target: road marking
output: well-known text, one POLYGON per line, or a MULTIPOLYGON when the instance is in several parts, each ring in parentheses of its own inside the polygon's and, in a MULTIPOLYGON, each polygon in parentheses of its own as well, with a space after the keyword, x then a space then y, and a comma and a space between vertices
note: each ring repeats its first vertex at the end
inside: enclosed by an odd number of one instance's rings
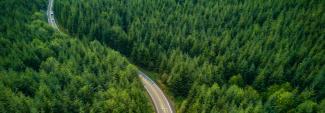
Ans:
POLYGON ((169 109, 170 113, 174 113, 173 112, 170 105, 168 100, 167 99, 167 98, 161 90, 156 84, 153 85, 158 88, 156 89, 159 90, 159 91, 162 95, 164 97, 162 97, 166 102, 169 109))
MULTIPOLYGON (((155 98, 154 97, 152 93, 151 94, 148 87, 142 79, 144 78, 140 77, 141 81, 142 81, 144 86, 151 98, 155 98)), ((155 108, 156 108, 156 109, 158 113, 158 108, 157 110, 158 106, 157 104, 155 104, 156 102, 157 103, 155 99, 151 99, 154 103, 155 108)))
MULTIPOLYGON (((159 110, 156 112, 160 113, 162 111, 164 113, 170 113, 167 111, 170 111, 172 113, 170 106, 166 107, 168 104, 169 106, 169 104, 163 93, 162 93, 155 83, 151 84, 145 77, 140 75, 140 77, 143 82, 146 87, 147 85, 147 88, 146 88, 150 95, 152 92, 154 95, 154 97, 152 99, 154 100, 158 99, 158 103, 155 103, 159 105, 155 105, 157 110, 159 110), (163 101, 164 100, 166 101, 163 101)), ((157 101, 153 101, 155 102, 157 101)))
MULTIPOLYGON (((167 106, 165 104, 167 103, 167 105, 169 109, 170 113, 174 113, 173 112, 170 105, 168 99, 167 101, 167 96, 166 98, 164 94, 157 85, 152 81, 151 80, 152 84, 152 87, 156 87, 154 88, 156 92, 154 93, 161 92, 157 94, 161 94, 160 97, 162 97, 158 99, 164 98, 162 99, 166 101, 164 102, 167 102, 163 105, 165 106, 167 106)), ((143 76, 142 74, 142 76, 145 80, 150 81, 146 79, 144 74, 143 76)), ((150 79, 149 77, 148 79, 150 79)))
MULTIPOLYGON (((150 90, 151 90, 152 94, 153 92, 156 98, 157 100, 158 98, 158 102, 160 106, 156 106, 158 107, 160 107, 156 109, 158 109, 161 108, 159 109, 164 108, 165 105, 162 100, 161 97, 157 92, 155 88, 153 88, 153 86, 149 83, 147 79, 143 78, 142 79, 144 80, 145 84, 150 84, 148 85, 150 90)), ((164 109, 163 112, 164 113, 165 113, 164 109)), ((157 112, 159 112, 158 110, 157 112)))
POLYGON ((48 23, 56 30, 60 33, 61 33, 56 23, 53 10, 53 4, 54 0, 49 0, 48 8, 47 11, 48 23), (50 14, 53 13, 53 15, 50 14))
MULTIPOLYGON (((155 97, 158 98, 158 103, 160 104, 155 104, 157 111, 158 113, 159 111, 159 107, 161 107, 160 109, 165 113, 169 111, 170 110, 170 113, 172 113, 173 112, 169 103, 167 99, 163 93, 160 89, 150 78, 146 79, 147 76, 143 74, 145 73, 139 72, 142 73, 138 75, 140 75, 141 81, 143 81, 145 89, 146 89, 154 102, 155 103, 157 103, 155 97), (165 107, 167 105, 169 109, 169 110, 165 107), (154 94, 153 96, 152 93, 149 92, 153 92, 154 94), (164 101, 161 100, 165 100, 166 103, 164 103, 164 101)), ((53 1, 55 0, 49 0, 48 11, 47 10, 48 23, 59 32, 61 32, 60 31, 56 23, 53 10, 53 1), (53 16, 52 14, 53 12, 53 16)))

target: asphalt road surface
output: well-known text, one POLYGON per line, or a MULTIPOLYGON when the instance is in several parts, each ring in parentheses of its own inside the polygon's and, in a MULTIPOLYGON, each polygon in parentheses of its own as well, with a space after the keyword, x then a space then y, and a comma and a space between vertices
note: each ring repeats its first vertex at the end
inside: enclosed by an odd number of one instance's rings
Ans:
MULTIPOLYGON (((170 104, 168 100, 162 91, 157 85, 156 83, 143 73, 144 72, 139 71, 138 75, 146 90, 150 96, 155 107, 156 112, 159 113, 173 113, 173 111, 170 104)), ((59 32, 61 32, 60 31, 55 20, 54 15, 53 8, 53 4, 54 0, 49 0, 48 8, 47 11, 48 23, 59 32)), ((139 104, 141 104, 140 102, 139 104)))
POLYGON ((58 31, 59 31, 59 30, 54 17, 53 6, 53 4, 54 0, 49 0, 48 8, 47 11, 48 23, 54 28, 58 31))
POLYGON ((141 71, 138 73, 141 80, 144 86, 151 98, 153 102, 157 113, 173 113, 173 111, 170 104, 168 100, 162 91, 157 85, 157 84, 148 77, 142 72, 141 71))

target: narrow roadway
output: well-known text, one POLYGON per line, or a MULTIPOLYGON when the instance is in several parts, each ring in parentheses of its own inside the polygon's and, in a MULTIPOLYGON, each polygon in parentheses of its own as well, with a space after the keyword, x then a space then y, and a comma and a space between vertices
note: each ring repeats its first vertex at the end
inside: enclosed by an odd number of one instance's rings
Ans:
MULTIPOLYGON (((143 73, 144 72, 139 71, 138 74, 140 79, 151 98, 155 107, 156 112, 159 113, 173 113, 173 111, 170 104, 168 100, 162 91, 157 85, 156 83, 143 73)), ((54 15, 53 8, 53 4, 54 0, 49 0, 48 8, 47 11, 48 23, 59 32, 61 32, 60 31, 55 20, 54 15)), ((141 104, 140 102, 139 104, 141 104)))
POLYGON ((54 0, 49 0, 48 8, 47 11, 48 23, 54 28, 58 31, 60 32, 55 20, 54 15, 53 8, 53 4, 54 0))
POLYGON ((168 100, 162 91, 157 85, 156 83, 143 73, 144 72, 139 71, 138 74, 144 86, 151 98, 154 104, 157 113, 173 113, 173 111, 170 104, 168 100))

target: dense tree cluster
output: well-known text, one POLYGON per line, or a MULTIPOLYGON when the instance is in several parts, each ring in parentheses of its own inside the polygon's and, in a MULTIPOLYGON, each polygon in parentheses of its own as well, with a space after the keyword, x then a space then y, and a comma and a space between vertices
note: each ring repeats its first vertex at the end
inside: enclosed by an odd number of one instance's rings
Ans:
POLYGON ((45 12, 47 5, 47 0, 1 0, 0 3, 1 8, 0 13, 0 91, 0 113, 108 113, 148 113, 153 111, 142 85, 139 81, 137 75, 137 69, 118 53, 96 41, 82 40, 65 35, 66 34, 56 33, 46 22, 45 12))
POLYGON ((170 89, 176 98, 181 100, 177 106, 178 112, 281 112, 324 112, 325 96, 325 18, 325 0, 191 0, 58 0, 55 4, 55 10, 60 24, 66 31, 79 37, 92 37, 105 44, 119 51, 130 58, 135 63, 160 74, 160 78, 170 89))

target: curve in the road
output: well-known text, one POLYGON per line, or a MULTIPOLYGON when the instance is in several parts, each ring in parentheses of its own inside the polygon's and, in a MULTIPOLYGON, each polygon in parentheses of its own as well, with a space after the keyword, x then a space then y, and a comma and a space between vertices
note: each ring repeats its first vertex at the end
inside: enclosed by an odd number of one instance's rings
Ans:
MULTIPOLYGON (((140 79, 149 95, 150 95, 151 99, 152 100, 155 107, 156 112, 159 113, 173 113, 172 107, 171 106, 168 100, 162 91, 157 85, 156 83, 143 73, 140 70, 138 74, 140 79)), ((59 32, 61 32, 60 31, 55 20, 54 15, 53 8, 53 4, 54 0, 49 0, 48 8, 47 11, 48 23, 55 29, 59 32)))
POLYGON ((60 31, 56 23, 54 16, 53 8, 53 4, 54 0, 49 0, 48 8, 47 11, 48 23, 55 29, 60 32, 60 31))
POLYGON ((143 73, 140 70, 138 74, 144 86, 151 98, 154 104, 157 113, 173 113, 172 107, 171 106, 168 100, 162 91, 157 85, 156 83, 143 73))

